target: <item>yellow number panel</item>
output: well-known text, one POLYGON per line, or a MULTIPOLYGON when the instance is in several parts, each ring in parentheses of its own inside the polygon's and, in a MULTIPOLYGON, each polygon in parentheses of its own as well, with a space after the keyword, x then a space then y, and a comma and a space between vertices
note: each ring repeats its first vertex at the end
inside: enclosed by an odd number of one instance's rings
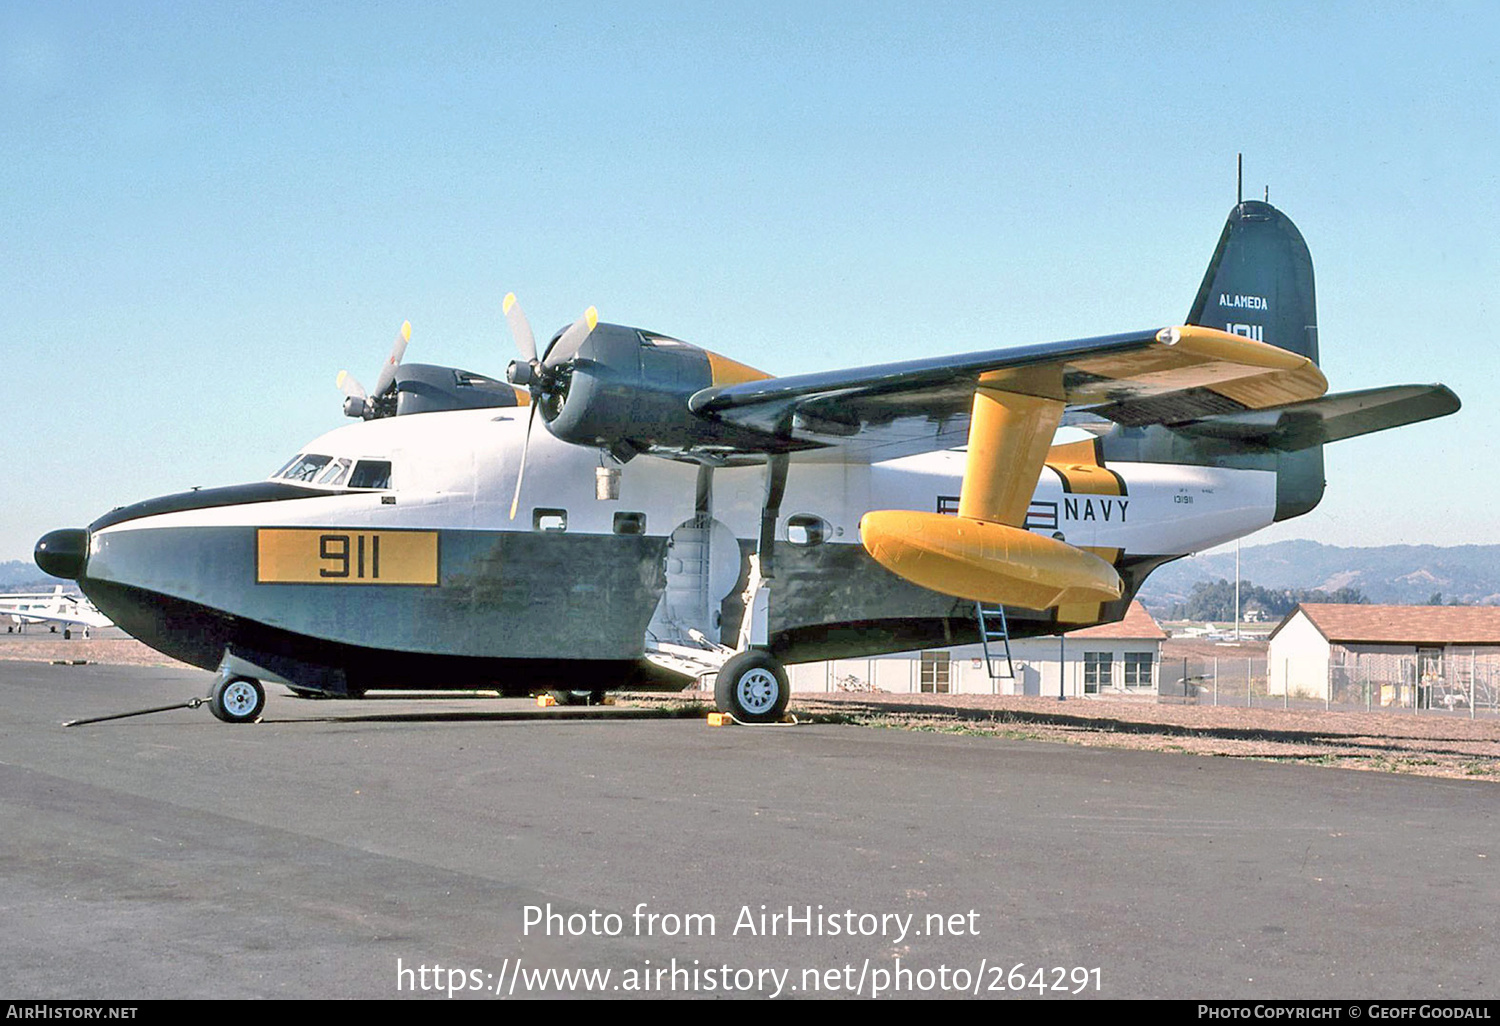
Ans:
POLYGON ((438 585, 438 532, 432 531, 325 529, 321 528, 262 528, 257 530, 257 583, 438 585))

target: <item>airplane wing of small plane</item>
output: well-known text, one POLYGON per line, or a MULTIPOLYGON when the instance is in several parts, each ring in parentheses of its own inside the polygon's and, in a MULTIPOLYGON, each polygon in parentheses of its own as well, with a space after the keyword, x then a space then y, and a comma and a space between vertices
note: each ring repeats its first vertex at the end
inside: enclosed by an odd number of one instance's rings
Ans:
MULTIPOLYGON (((1327 389, 1326 379, 1309 358, 1252 339, 1204 327, 1184 326, 788 377, 743 382, 697 392, 688 403, 694 413, 772 436, 833 449, 840 460, 863 459, 871 462, 962 445, 968 440, 976 391, 1034 396, 1126 425, 1196 423, 1317 400, 1327 389)), ((798 459, 818 458, 804 451, 798 459)))
POLYGON ((13 619, 34 622, 51 623, 67 626, 74 626, 100 629, 114 626, 113 622, 101 613, 89 613, 82 611, 74 615, 32 610, 17 612, 0 609, 0 615, 11 615, 13 619))

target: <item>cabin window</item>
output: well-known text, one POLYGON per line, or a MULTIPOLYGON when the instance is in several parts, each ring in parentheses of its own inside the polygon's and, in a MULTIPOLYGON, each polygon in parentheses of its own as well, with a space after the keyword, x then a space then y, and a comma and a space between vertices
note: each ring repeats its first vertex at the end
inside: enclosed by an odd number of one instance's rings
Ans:
POLYGON ((355 467, 354 472, 349 481, 349 488, 390 489, 391 463, 385 460, 360 460, 355 467))
POLYGON ((639 512, 616 512, 613 516, 613 532, 618 535, 644 535, 646 531, 646 514, 639 512))
POLYGON ((533 508, 533 530, 547 532, 564 532, 567 528, 567 511, 563 509, 545 508, 533 508))
POLYGON ((312 482, 330 461, 332 457, 325 455, 305 454, 297 458, 282 471, 279 476, 288 481, 312 482))
POLYGON ((821 544, 829 538, 832 532, 829 524, 822 517, 805 513, 792 515, 787 522, 787 541, 794 546, 810 547, 821 544))
POLYGON ((1124 656, 1124 685, 1128 688, 1139 688, 1150 687, 1152 683, 1153 654, 1148 652, 1127 652, 1124 656))
POLYGON ((1084 679, 1084 693, 1096 693, 1111 686, 1112 662, 1112 652, 1084 652, 1083 657, 1084 679))
POLYGON ((950 692, 950 676, 951 666, 950 653, 946 651, 925 651, 921 653, 920 674, 920 690, 924 693, 946 694, 950 692))

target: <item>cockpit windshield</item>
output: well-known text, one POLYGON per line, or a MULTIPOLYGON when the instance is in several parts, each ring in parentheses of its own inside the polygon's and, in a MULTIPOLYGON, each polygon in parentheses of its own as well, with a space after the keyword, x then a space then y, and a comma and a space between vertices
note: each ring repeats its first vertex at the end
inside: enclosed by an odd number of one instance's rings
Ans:
POLYGON ((331 457, 326 455, 304 454, 298 456, 279 472, 276 477, 290 481, 313 482, 319 473, 330 461, 331 457))
POLYGON ((391 461, 378 459, 360 459, 305 453, 296 456, 273 475, 273 479, 306 483, 331 488, 387 490, 391 487, 391 461))

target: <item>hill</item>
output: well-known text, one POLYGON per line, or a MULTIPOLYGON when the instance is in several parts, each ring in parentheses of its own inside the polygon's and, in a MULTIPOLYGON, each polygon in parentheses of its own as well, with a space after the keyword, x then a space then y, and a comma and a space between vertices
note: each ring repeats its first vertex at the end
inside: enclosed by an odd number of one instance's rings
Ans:
MULTIPOLYGON (((1330 593, 1347 588, 1356 589, 1375 604, 1425 604, 1437 593, 1444 603, 1500 604, 1500 545, 1337 547, 1303 539, 1242 548, 1239 577, 1264 588, 1321 590, 1330 593)), ((1187 600, 1195 584, 1205 581, 1235 580, 1235 553, 1231 551, 1190 557, 1165 565, 1152 574, 1140 594, 1141 601, 1155 611, 1187 600)))
POLYGON ((30 560, 13 560, 0 563, 0 591, 12 592, 33 591, 50 591, 59 583, 71 585, 73 583, 45 574, 30 560))

